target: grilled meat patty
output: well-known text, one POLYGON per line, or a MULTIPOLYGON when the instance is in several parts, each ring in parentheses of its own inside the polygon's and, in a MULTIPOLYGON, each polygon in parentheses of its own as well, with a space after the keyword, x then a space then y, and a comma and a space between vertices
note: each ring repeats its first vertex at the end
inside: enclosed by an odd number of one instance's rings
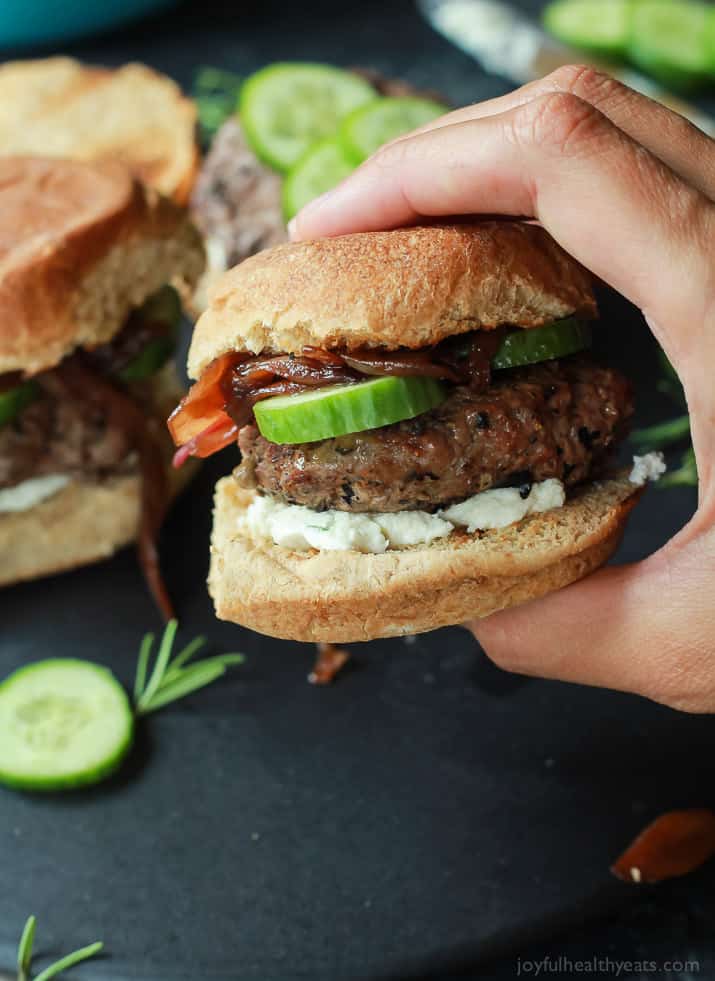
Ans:
POLYGON ((203 165, 191 198, 192 216, 207 239, 220 244, 226 267, 230 267, 256 252, 288 240, 281 205, 281 178, 260 162, 247 143, 238 120, 232 116, 219 130, 203 165))
POLYGON ((243 461, 236 473, 239 482, 294 503, 320 510, 330 508, 349 511, 397 511, 413 509, 432 510, 495 486, 535 482, 554 477, 571 486, 593 475, 625 432, 633 409, 629 383, 616 371, 596 365, 587 358, 579 357, 496 373, 489 389, 480 393, 458 385, 438 408, 413 419, 374 430, 302 445, 276 445, 265 440, 254 425, 244 427, 238 435, 243 461))
POLYGON ((47 372, 37 378, 42 390, 41 396, 22 411, 18 417, 0 428, 0 489, 17 485, 27 479, 52 474, 81 475, 87 477, 99 477, 118 470, 132 450, 126 429, 111 423, 102 411, 89 409, 87 404, 68 398, 60 377, 54 372, 47 372))

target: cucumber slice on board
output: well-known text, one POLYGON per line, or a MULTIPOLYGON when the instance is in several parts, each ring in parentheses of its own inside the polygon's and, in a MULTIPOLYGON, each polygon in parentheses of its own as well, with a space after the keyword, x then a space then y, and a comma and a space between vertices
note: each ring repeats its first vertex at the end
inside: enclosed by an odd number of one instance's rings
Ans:
POLYGON ((9 389, 0 392, 0 427, 10 422, 16 417, 32 402, 39 396, 39 388, 36 383, 29 381, 9 389))
POLYGON ((295 62, 269 65, 248 78, 242 86, 239 102, 239 115, 245 134, 255 153, 268 165, 283 174, 294 166, 311 145, 334 134, 341 119, 359 106, 375 99, 375 91, 369 83, 355 74, 326 65, 295 62))
POLYGON ((633 9, 628 55, 635 65, 665 85, 680 90, 691 89, 704 82, 713 69, 709 38, 712 27, 713 9, 708 4, 678 0, 638 0, 633 9))
POLYGON ((539 328, 515 330, 506 336, 492 361, 492 368, 497 369, 507 369, 567 356, 589 347, 591 342, 591 330, 587 324, 574 318, 568 318, 539 328))
POLYGON ((72 659, 50 659, 33 663, 14 672, 0 686, 0 782, 18 789, 41 791, 61 790, 92 784, 101 780, 118 767, 131 746, 133 735, 133 714, 127 694, 108 669, 88 662, 72 659))
POLYGON ((285 221, 289 221, 305 204, 337 185, 355 169, 355 165, 345 152, 341 143, 335 140, 326 140, 311 148, 285 178, 282 190, 282 204, 285 221))
POLYGON ((397 137, 420 127, 448 111, 447 107, 431 100, 411 97, 395 97, 378 99, 356 110, 344 119, 340 127, 340 139, 349 157, 358 165, 384 144, 397 137))
POLYGON ((608 58, 622 59, 626 55, 630 34, 630 26, 633 0, 557 0, 545 8, 542 16, 544 27, 559 40, 574 47, 608 58))
POLYGON ((280 396, 257 403, 254 410, 257 425, 262 435, 271 442, 281 444, 295 444, 311 442, 381 427, 416 416, 439 405, 447 395, 443 386, 432 378, 404 377, 380 377, 365 382, 317 389, 295 395, 280 396))

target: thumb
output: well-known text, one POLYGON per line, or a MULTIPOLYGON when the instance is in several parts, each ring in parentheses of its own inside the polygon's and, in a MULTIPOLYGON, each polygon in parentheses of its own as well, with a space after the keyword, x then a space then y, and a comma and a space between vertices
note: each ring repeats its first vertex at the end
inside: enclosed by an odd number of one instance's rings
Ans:
POLYGON ((606 568, 583 581, 524 605, 467 624, 494 663, 509 671, 638 693, 687 712, 715 711, 715 613, 712 602, 712 583, 715 572, 715 549, 702 538, 681 548, 680 537, 642 563, 606 568))

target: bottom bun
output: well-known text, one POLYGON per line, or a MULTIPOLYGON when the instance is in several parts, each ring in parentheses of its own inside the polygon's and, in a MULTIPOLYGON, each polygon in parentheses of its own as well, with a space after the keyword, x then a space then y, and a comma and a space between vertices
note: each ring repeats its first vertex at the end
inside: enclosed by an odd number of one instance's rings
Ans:
POLYGON ((348 643, 424 632, 478 618, 535 599, 580 579, 606 562, 618 546, 627 518, 642 490, 630 483, 626 473, 579 489, 561 508, 531 516, 507 528, 474 534, 458 532, 430 544, 370 555, 353 551, 295 552, 238 532, 237 520, 253 499, 254 492, 241 489, 233 477, 222 478, 216 489, 209 584, 218 617, 271 636, 298 641, 348 643))
MULTIPOLYGON (((73 480, 57 493, 25 511, 0 514, 0 587, 67 570, 107 558, 119 549, 136 540, 141 513, 141 479, 138 473, 128 473, 97 481, 73 480)), ((168 365, 152 382, 152 396, 157 418, 149 420, 167 463, 169 490, 172 499, 187 484, 197 469, 195 461, 191 461, 178 472, 170 466, 173 445, 162 421, 182 394, 173 365, 168 365)))

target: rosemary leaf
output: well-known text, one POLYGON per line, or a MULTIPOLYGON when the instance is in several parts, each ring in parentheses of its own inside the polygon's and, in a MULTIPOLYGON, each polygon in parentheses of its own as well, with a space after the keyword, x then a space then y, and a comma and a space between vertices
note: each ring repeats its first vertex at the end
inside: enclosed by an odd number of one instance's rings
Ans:
POLYGON ((683 455, 680 468, 666 474, 659 482, 659 486, 666 488, 680 486, 698 486, 698 475, 695 454, 692 446, 683 455))
POLYGON ((207 641, 204 636, 198 636, 193 640, 175 657, 171 661, 164 676, 166 681, 180 673, 180 669, 193 657, 196 652, 206 645, 207 641))
POLYGON ((33 947, 36 927, 36 919, 34 915, 30 915, 26 921, 18 949, 17 959, 18 981, 29 981, 33 947))
POLYGON ((209 66, 202 66, 197 71, 194 80, 194 88, 197 93, 210 93, 232 91, 238 91, 242 83, 242 77, 231 71, 209 66))
POLYGON ((173 644, 178 627, 178 622, 174 619, 169 621, 163 634, 150 679, 137 703, 137 709, 141 711, 144 705, 149 704, 159 688, 167 668, 173 644))
POLYGON ((135 701, 139 700, 145 688, 147 670, 149 658, 154 641, 154 635, 149 633, 144 636, 142 641, 138 658, 134 689, 134 697, 135 701))
POLYGON ((221 677, 226 671, 226 665, 214 663, 206 667, 202 664, 197 664, 185 670, 179 677, 162 687, 158 691, 151 699, 145 700, 137 708, 137 714, 144 715, 154 711, 195 691, 206 686, 221 677))
POLYGON ((226 70, 209 67, 202 67, 195 76, 193 88, 194 99, 197 107, 199 126, 203 144, 208 145, 218 129, 230 116, 236 112, 242 80, 241 76, 226 70))
POLYGON ((35 981, 48 981, 69 968, 94 956, 103 949, 103 944, 99 941, 69 954, 46 969, 36 977, 35 981))
POLYGON ((690 435, 690 422, 688 414, 644 429, 636 430, 632 435, 633 440, 640 448, 658 449, 684 439, 690 435))

